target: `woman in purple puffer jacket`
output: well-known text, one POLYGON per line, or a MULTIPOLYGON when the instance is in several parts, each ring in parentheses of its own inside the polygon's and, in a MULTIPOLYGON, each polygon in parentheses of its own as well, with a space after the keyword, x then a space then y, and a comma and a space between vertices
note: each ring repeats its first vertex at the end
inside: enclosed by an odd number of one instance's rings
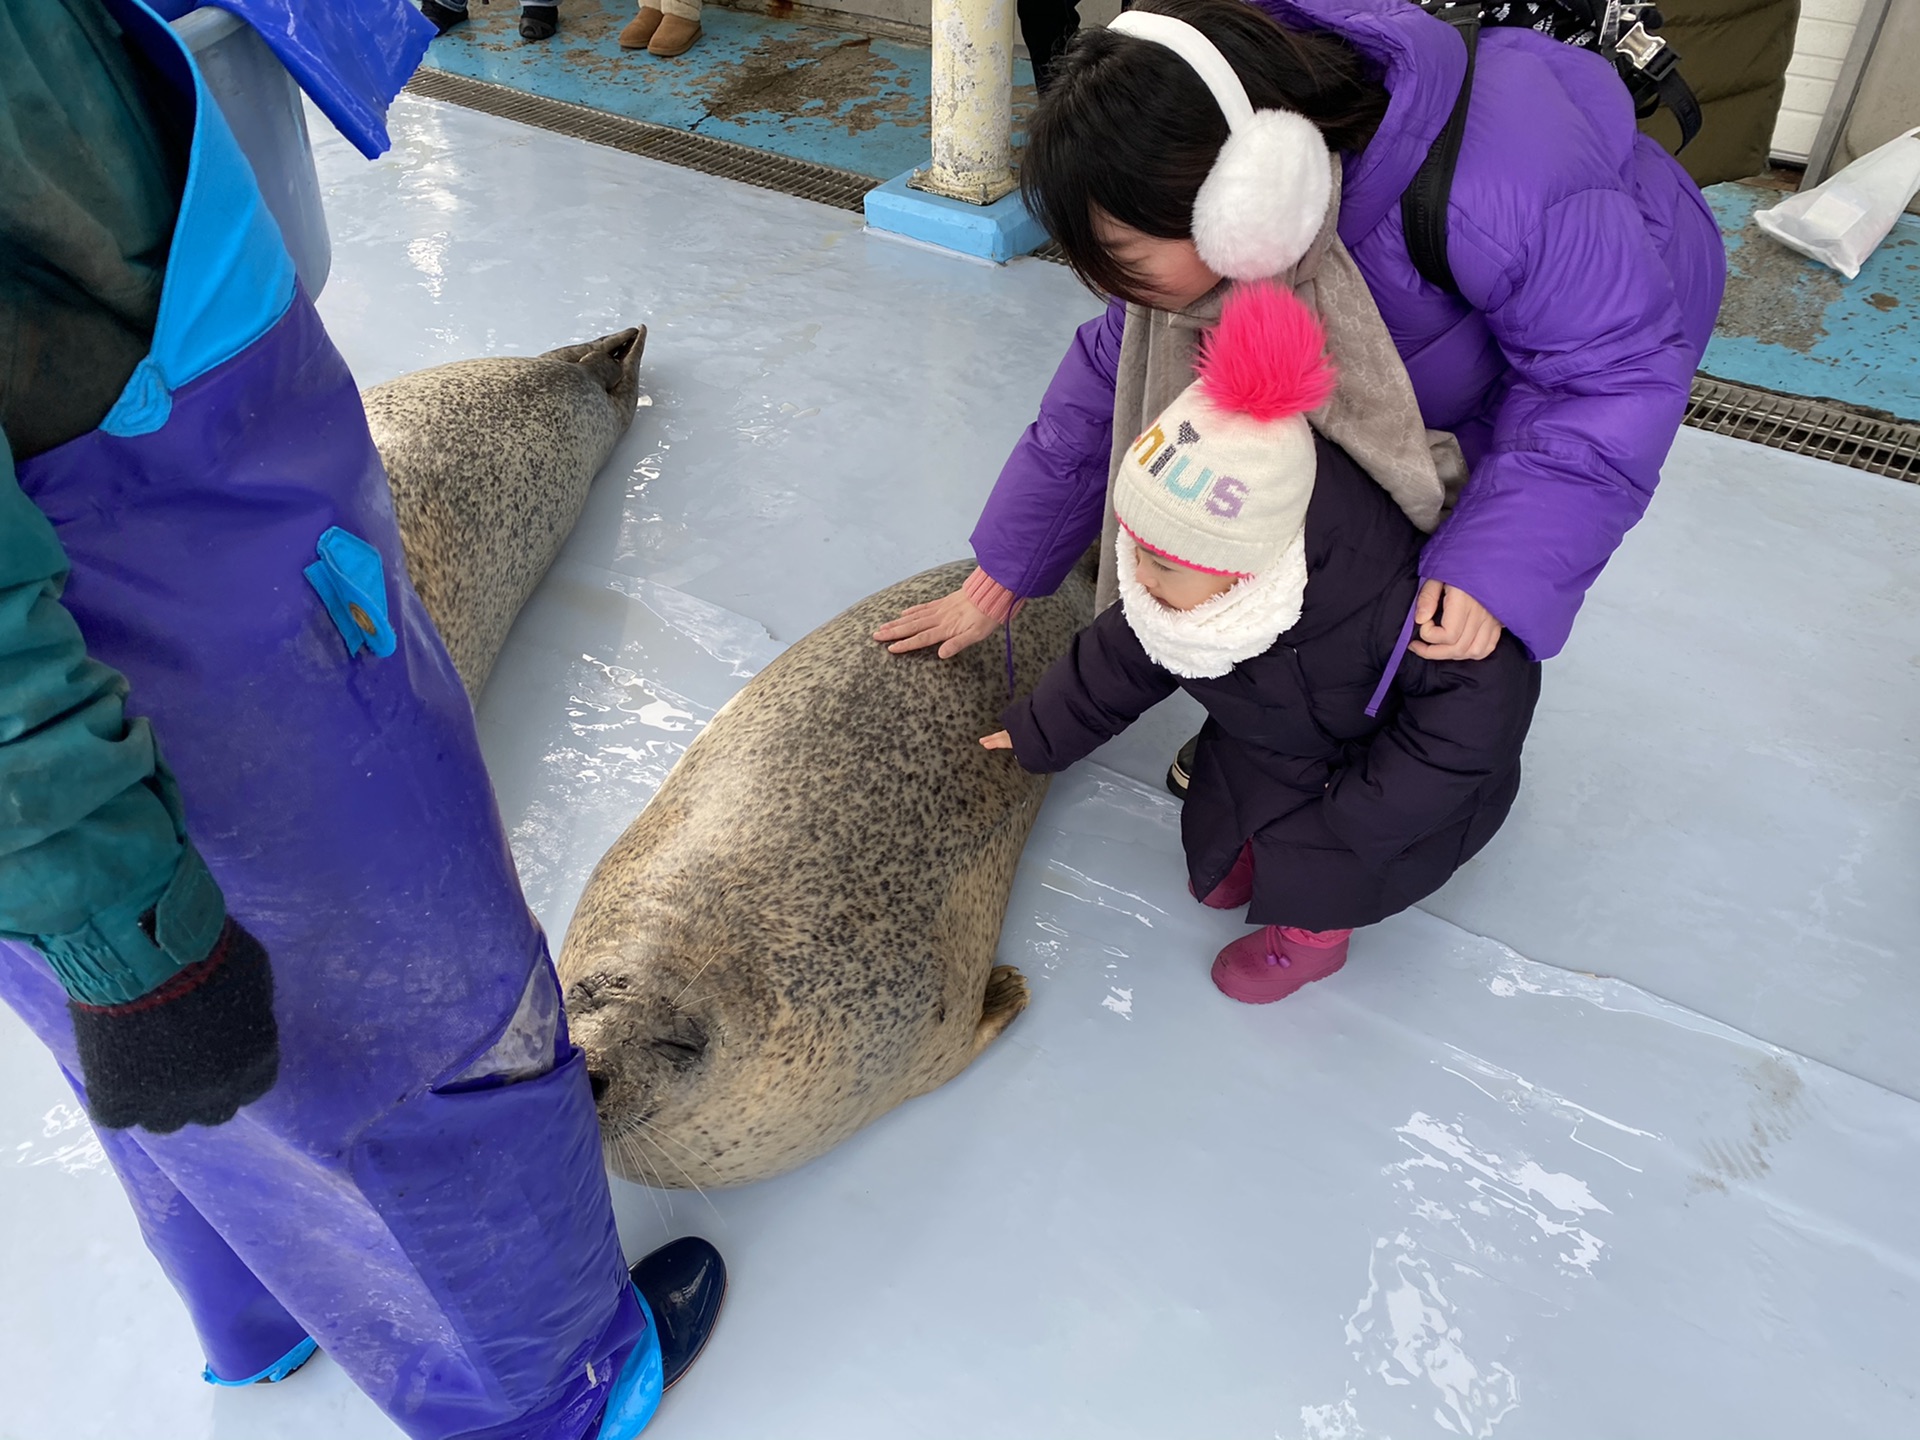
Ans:
MULTIPOLYGON (((1456 435, 1469 469, 1463 493, 1423 550, 1414 652, 1430 660, 1483 659, 1509 628, 1538 660, 1561 651, 1587 589, 1652 497, 1724 288, 1725 258, 1716 224, 1698 189, 1666 152, 1636 131, 1629 95, 1605 60, 1519 28, 1482 31, 1446 225, 1457 296, 1419 275, 1403 238, 1400 199, 1448 120, 1466 69, 1466 46, 1452 26, 1397 0, 1144 0, 1138 9, 1178 16, 1205 32, 1233 63, 1257 109, 1289 109, 1312 120, 1344 164, 1336 225, 1408 370, 1424 424, 1456 435)), ((1102 530, 1115 447, 1115 379, 1130 308, 1137 324, 1177 316, 1218 287, 1191 240, 1194 197, 1227 136, 1226 122, 1177 55, 1138 39, 1098 29, 1076 36, 1035 119, 1024 174, 1029 202, 1049 223, 1079 275, 1099 292, 1121 298, 1079 331, 1030 426, 1002 471, 972 539, 979 568, 960 592, 908 612, 876 635, 897 652, 937 645, 945 658, 994 632, 1025 597, 1050 593, 1102 530)))

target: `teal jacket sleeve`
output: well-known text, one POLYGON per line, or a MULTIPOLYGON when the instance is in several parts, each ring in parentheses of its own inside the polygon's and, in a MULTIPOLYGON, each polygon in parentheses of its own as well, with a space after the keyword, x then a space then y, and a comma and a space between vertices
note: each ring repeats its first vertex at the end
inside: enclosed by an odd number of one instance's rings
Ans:
POLYGON ((89 659, 77 624, 60 602, 69 566, 52 525, 19 488, 5 435, 0 433, 0 933, 40 949, 73 999, 96 1005, 118 1005, 142 996, 208 955, 225 921, 225 900, 186 835, 178 792, 157 751, 149 723, 124 713, 128 687, 122 675, 89 659))

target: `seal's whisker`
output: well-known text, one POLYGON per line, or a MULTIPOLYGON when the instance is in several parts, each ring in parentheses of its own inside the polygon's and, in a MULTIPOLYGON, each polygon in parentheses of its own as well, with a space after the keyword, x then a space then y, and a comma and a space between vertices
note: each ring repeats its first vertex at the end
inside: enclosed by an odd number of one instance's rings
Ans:
POLYGON ((704 1166, 718 1176, 720 1172, 712 1163, 691 1146, 671 1134, 663 1128, 639 1117, 634 1117, 634 1123, 645 1127, 651 1137, 667 1141, 677 1146, 693 1159, 696 1164, 704 1166))
MULTIPOLYGON (((650 1187, 658 1191, 665 1201, 667 1220, 670 1222, 675 1212, 674 1199, 674 1187, 666 1185, 662 1171, 657 1164, 647 1164, 646 1169, 650 1179, 650 1187)), ((645 1136, 635 1136, 640 1144, 651 1144, 645 1136)), ((663 1157, 665 1152, 660 1152, 663 1157)))
MULTIPOLYGON (((701 1198, 707 1204, 717 1220, 724 1226, 725 1222, 723 1217, 704 1190, 693 1178, 689 1172, 682 1166, 661 1146, 655 1140, 654 1145, 660 1156, 665 1159, 679 1171, 690 1187, 694 1189, 701 1198)), ((642 1120, 637 1122, 646 1127, 655 1134, 660 1134, 664 1138, 671 1138, 669 1137, 664 1137, 664 1132, 653 1131, 653 1128, 648 1122, 642 1120)), ((649 1136, 650 1141, 652 1136, 649 1136)))
MULTIPOLYGON (((653 1172, 667 1198, 669 1213, 673 1211, 673 1196, 677 1187, 668 1186, 665 1182, 663 1173, 656 1164, 653 1172)), ((655 1150, 658 1157, 672 1163, 670 1156, 656 1146, 655 1150)), ((704 1192, 700 1192, 703 1199, 706 1199, 704 1192)), ((682 1172, 683 1178, 686 1178, 683 1170, 682 1172)), ((689 1178, 688 1183, 692 1184, 689 1178)), ((693 1187, 698 1190, 697 1186, 693 1187)))
POLYGON ((658 1176, 654 1176, 634 1141, 641 1139, 631 1128, 623 1128, 620 1137, 624 1155, 641 1178, 638 1183, 649 1192, 651 1202, 664 1227, 670 1225, 670 1211, 662 1209, 659 1192, 662 1188, 655 1183, 658 1176))
POLYGON ((717 949, 698 968, 679 994, 672 998, 669 1004, 677 1007, 680 1001, 705 972, 720 956, 721 952, 717 949))
POLYGON ((704 1190, 680 1162, 675 1159, 654 1137, 646 1137, 660 1158, 672 1165, 681 1175, 689 1188, 693 1188, 703 1199, 707 1198, 704 1190))
MULTIPOLYGON (((641 1176, 644 1187, 655 1193, 656 1213, 660 1213, 661 1199, 665 1200, 665 1210, 662 1216, 663 1223, 670 1222, 673 1214, 673 1187, 666 1185, 659 1166, 649 1162, 648 1155, 643 1146, 651 1146, 664 1158, 671 1160, 670 1156, 648 1137, 629 1127, 623 1132, 627 1147, 626 1153, 641 1176)), ((647 1122, 635 1117, 633 1124, 644 1126, 647 1122)))

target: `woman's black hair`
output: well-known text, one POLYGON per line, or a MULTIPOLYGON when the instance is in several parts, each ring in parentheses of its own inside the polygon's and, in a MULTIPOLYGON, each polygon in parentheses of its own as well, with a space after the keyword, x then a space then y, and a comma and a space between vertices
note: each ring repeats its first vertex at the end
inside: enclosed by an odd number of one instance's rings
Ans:
MULTIPOLYGON (((1140 294, 1144 282, 1099 244, 1093 227, 1096 210, 1149 236, 1176 240, 1190 237, 1194 200, 1228 135, 1227 121, 1204 83, 1185 61, 1165 47, 1103 28, 1081 29, 1055 62, 1051 83, 1034 116, 1022 161, 1021 188, 1027 207, 1060 245, 1077 276, 1097 293, 1127 297, 1140 294)), ((1389 96, 1357 51, 1343 39, 1329 33, 1286 30, 1245 0, 1142 0, 1134 8, 1183 19, 1206 35, 1232 63, 1255 109, 1290 109, 1313 120, 1334 152, 1358 153, 1372 137, 1386 110, 1389 96)))

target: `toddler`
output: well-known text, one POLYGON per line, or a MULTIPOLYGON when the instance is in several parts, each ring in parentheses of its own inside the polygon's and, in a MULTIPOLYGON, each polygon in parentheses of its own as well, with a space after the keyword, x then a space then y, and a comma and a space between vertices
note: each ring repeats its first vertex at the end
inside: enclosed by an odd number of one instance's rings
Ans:
POLYGON ((1335 387, 1319 323, 1289 291, 1262 283, 1233 290, 1201 351, 1193 381, 1122 459, 1114 485, 1120 603, 1104 611, 984 742, 1035 772, 1061 771, 1180 687, 1200 701, 1210 716, 1198 740, 1182 824, 1191 892, 1212 908, 1243 909, 1258 929, 1222 949, 1212 965, 1214 984, 1237 1001, 1272 1002, 1344 965, 1350 935, 1425 898, 1484 846, 1505 819, 1520 783, 1520 752, 1538 695, 1539 667, 1509 633, 1483 661, 1437 661, 1409 653, 1423 535, 1374 479, 1304 419, 1335 387))

